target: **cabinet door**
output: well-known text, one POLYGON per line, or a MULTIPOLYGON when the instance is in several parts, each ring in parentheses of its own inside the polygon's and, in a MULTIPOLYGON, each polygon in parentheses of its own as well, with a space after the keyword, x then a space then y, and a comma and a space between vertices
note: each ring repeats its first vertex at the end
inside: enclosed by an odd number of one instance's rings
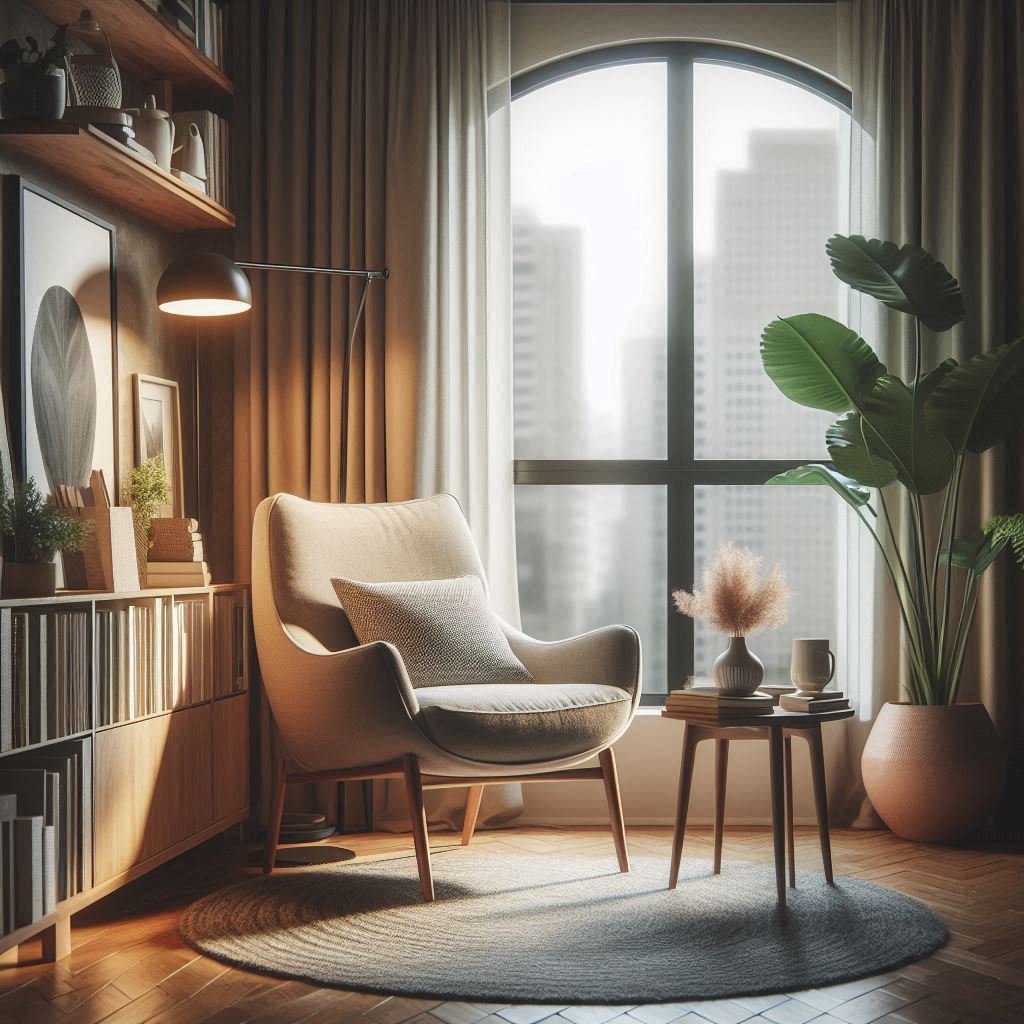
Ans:
POLYGON ((214 765, 213 782, 214 820, 218 821, 237 811, 249 808, 249 698, 247 692, 239 695, 216 701, 213 706, 214 765))
POLYGON ((213 767, 210 705, 205 705, 101 731, 96 735, 94 805, 95 884, 100 883, 157 854, 212 824, 213 815, 210 778, 213 767))

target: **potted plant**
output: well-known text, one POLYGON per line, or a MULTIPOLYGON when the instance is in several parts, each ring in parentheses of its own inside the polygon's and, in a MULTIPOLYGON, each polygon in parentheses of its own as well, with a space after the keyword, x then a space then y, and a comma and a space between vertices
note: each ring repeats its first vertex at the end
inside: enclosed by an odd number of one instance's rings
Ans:
POLYGON ((82 543, 82 524, 59 510, 40 493, 33 478, 21 483, 15 482, 9 494, 4 477, 0 472, 0 533, 5 539, 5 557, 2 576, 2 593, 4 597, 46 597, 55 594, 55 554, 60 551, 77 551, 82 543))
POLYGON ((1024 403, 1024 338, 1015 340, 960 363, 936 358, 931 334, 947 331, 963 319, 965 311, 958 281, 921 247, 835 234, 825 246, 835 275, 848 285, 913 318, 913 378, 906 382, 890 371, 858 333, 825 315, 805 314, 773 320, 762 333, 761 354, 765 371, 784 395, 799 404, 839 415, 824 437, 831 461, 799 467, 768 480, 773 485, 824 485, 832 488, 854 511, 874 539, 895 590, 909 662, 908 701, 884 704, 861 758, 865 788, 877 811, 896 834, 917 841, 944 841, 961 837, 988 818, 1002 789, 1004 766, 997 733, 983 705, 957 702, 981 576, 1010 542, 1024 565, 1024 514, 1000 516, 970 533, 962 530, 960 511, 961 483, 966 461, 1001 441, 1019 421, 1024 403), (889 490, 897 484, 906 492, 906 521, 901 533, 889 490))
POLYGON ((26 119, 59 120, 64 116, 66 101, 66 81, 65 66, 67 39, 67 29, 62 27, 55 35, 49 48, 44 52, 40 51, 38 42, 33 36, 27 36, 25 47, 15 38, 6 41, 0 48, 0 116, 6 119, 26 119))
POLYGON ((162 455, 157 455, 132 468, 122 489, 122 503, 132 509, 140 586, 145 587, 148 553, 152 545, 151 532, 153 519, 161 506, 170 500, 170 490, 162 455))
POLYGON ((733 696, 749 696, 757 690, 763 679, 764 667, 760 659, 746 648, 746 636, 786 623, 789 591, 780 568, 776 563, 761 581, 758 576, 762 559, 750 550, 727 543, 719 547, 711 564, 703 574, 702 587, 691 592, 681 589, 672 593, 678 612, 695 619, 705 619, 711 627, 729 637, 729 647, 714 661, 712 678, 718 690, 733 696))

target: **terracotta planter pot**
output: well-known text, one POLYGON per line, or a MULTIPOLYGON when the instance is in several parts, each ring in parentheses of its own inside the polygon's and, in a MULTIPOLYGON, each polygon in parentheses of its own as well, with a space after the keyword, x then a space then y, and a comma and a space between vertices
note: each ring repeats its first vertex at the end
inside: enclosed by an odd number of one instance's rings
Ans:
POLYGON ((0 591, 5 598, 50 597, 54 595, 56 582, 55 563, 19 563, 4 561, 2 573, 2 585, 0 591))
POLYGON ((961 839, 988 820, 1001 793, 1004 779, 1004 759, 1000 739, 984 705, 978 703, 947 706, 919 706, 906 703, 885 703, 877 717, 862 756, 862 770, 865 789, 877 812, 896 835, 911 841, 940 843, 961 839))

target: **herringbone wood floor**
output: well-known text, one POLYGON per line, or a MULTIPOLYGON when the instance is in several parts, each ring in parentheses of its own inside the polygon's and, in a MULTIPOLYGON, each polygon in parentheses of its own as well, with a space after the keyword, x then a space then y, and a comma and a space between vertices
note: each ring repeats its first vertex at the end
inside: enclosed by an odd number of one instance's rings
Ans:
MULTIPOLYGON (((622 1007, 493 1006, 357 994, 272 979, 223 966, 188 949, 177 935, 178 916, 191 900, 252 870, 246 866, 247 848, 221 838, 164 867, 80 915, 74 922, 72 955, 57 965, 27 964, 0 970, 0 1024, 94 1024, 214 1022, 221 1024, 290 1024, 358 1021, 367 1024, 532 1024, 550 1019, 553 1024, 735 1024, 747 1020, 777 1024, 870 1024, 952 1024, 956 1021, 1019 1024, 1024 1020, 1024 853, 978 846, 968 849, 917 847, 881 832, 835 832, 833 842, 836 874, 853 875, 892 887, 926 901, 945 917, 953 934, 951 944, 928 960, 879 977, 819 990, 785 995, 683 1004, 622 1007)), ((611 839, 603 829, 522 828, 478 835, 474 842, 487 843, 512 857, 525 852, 582 856, 609 855, 611 839)), ((768 830, 738 829, 726 834, 725 859, 766 861, 772 857, 768 830)), ((345 839, 363 857, 411 856, 408 838, 378 835, 345 839)), ((633 853, 668 857, 668 829, 630 829, 630 846, 633 853)), ((797 866, 818 867, 816 834, 806 828, 797 834, 797 866)), ((687 856, 710 857, 710 833, 693 828, 687 835, 687 856)), ((454 836, 435 835, 433 846, 454 845, 454 836)))

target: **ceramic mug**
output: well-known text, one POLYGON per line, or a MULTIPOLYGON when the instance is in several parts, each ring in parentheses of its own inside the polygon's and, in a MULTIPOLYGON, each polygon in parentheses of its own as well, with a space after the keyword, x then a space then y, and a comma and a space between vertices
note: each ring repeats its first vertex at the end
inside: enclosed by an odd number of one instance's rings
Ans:
POLYGON ((835 656, 829 647, 829 639, 794 639, 792 643, 791 680, 800 692, 817 693, 824 689, 834 676, 835 670, 835 656))

